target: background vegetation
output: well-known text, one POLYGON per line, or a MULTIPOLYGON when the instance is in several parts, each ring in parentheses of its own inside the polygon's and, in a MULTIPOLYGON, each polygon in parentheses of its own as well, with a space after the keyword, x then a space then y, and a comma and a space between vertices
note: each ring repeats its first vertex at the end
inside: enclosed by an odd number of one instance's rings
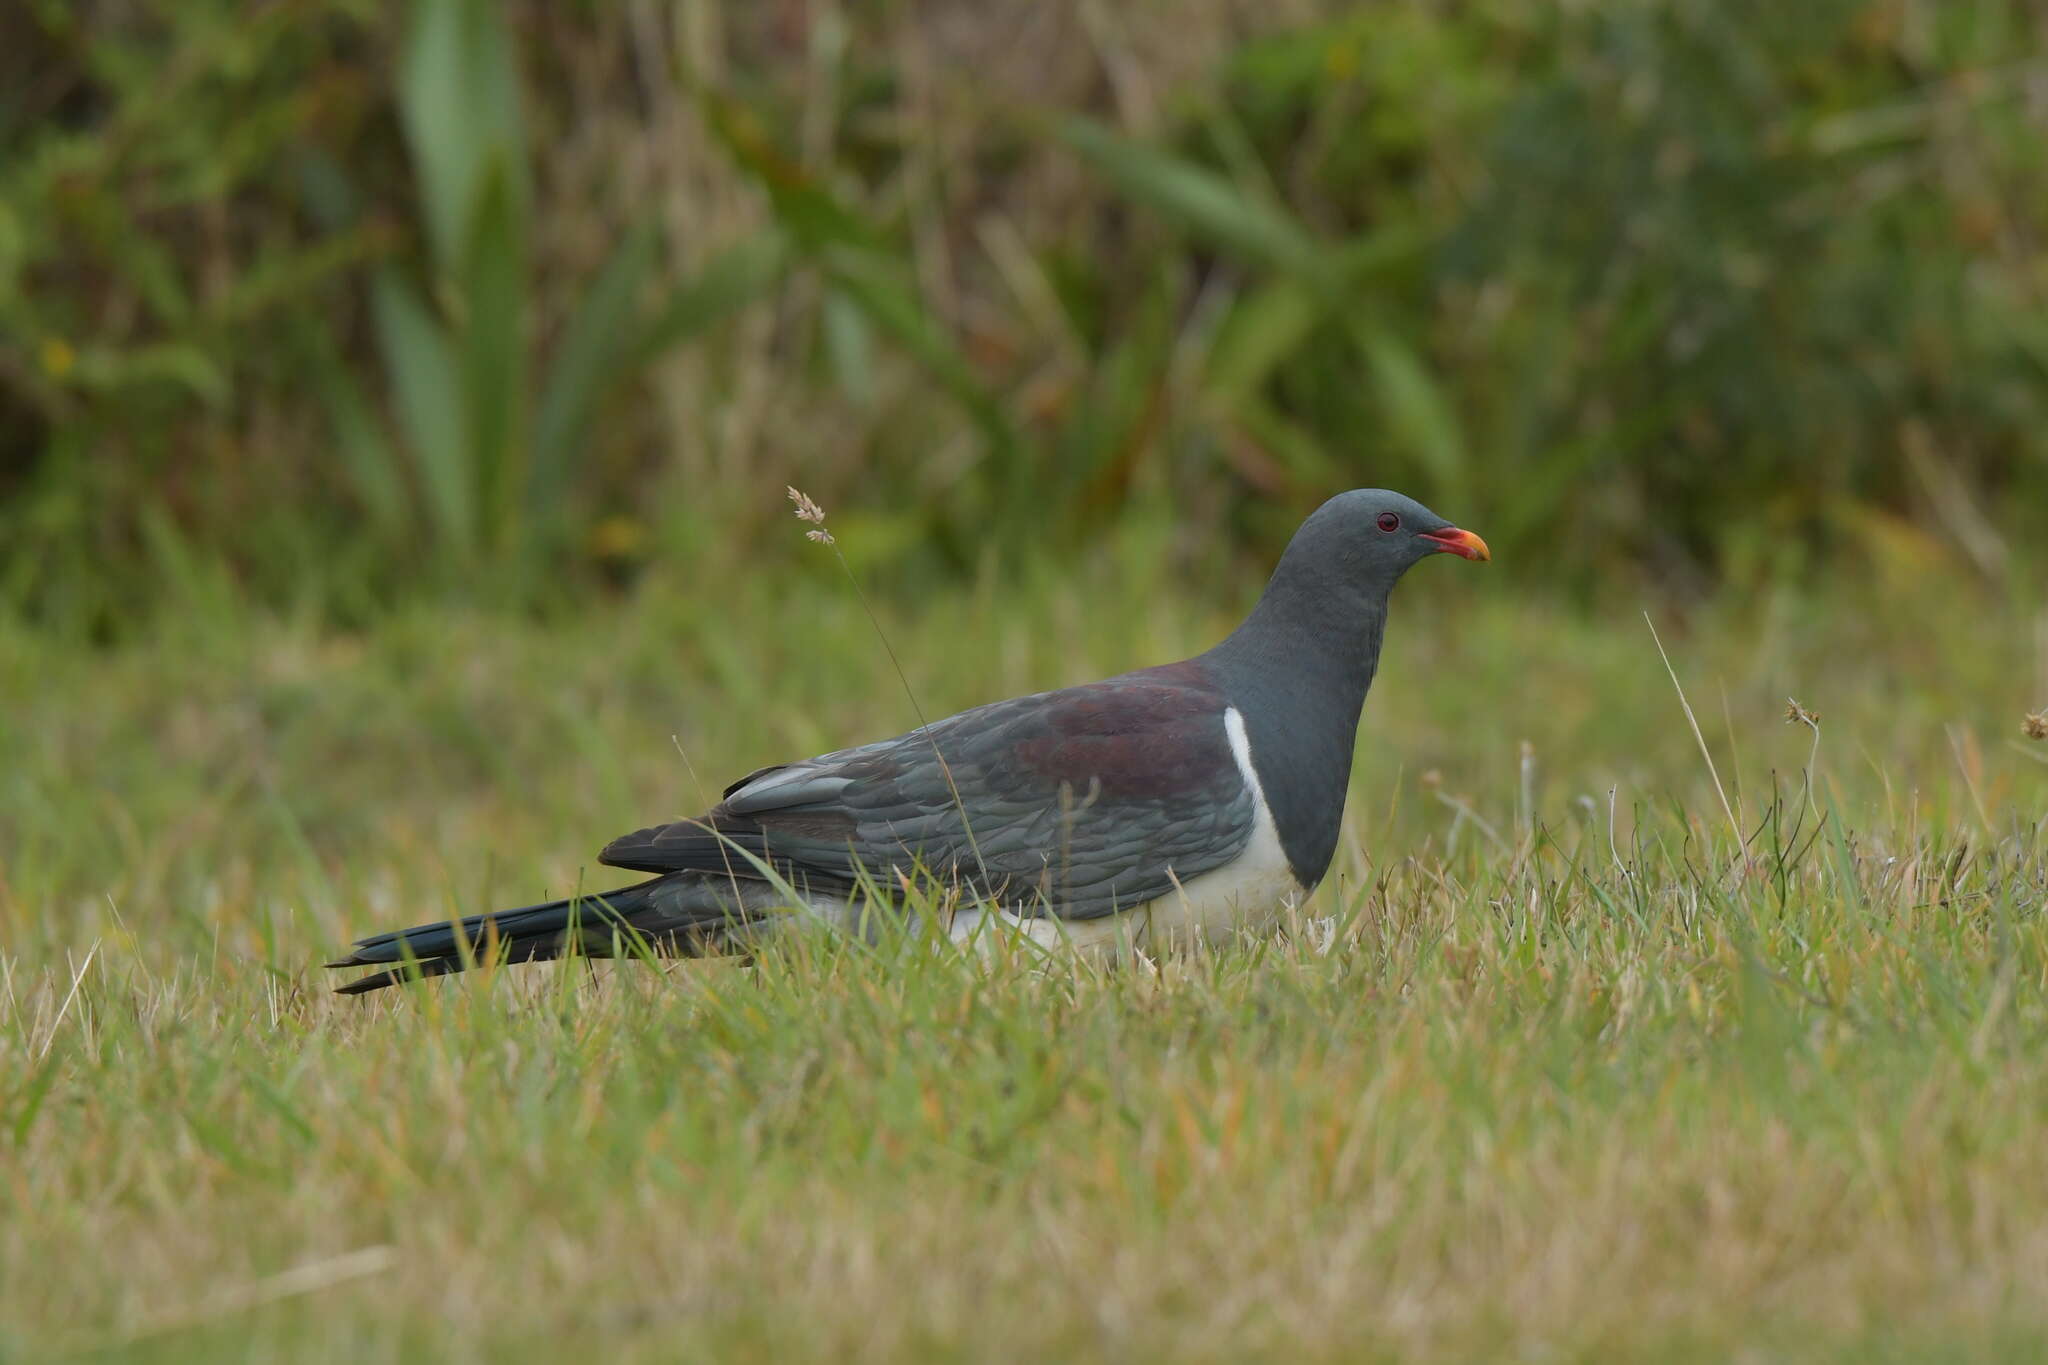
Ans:
POLYGON ((1483 528, 1529 574, 1575 580, 1630 565, 1687 594, 1726 574, 1748 585, 1821 557, 1957 556, 1981 573, 2002 568, 2001 538, 2048 498, 2048 329, 2040 223, 2048 203, 2040 17, 2029 4, 1922 0, 1403 3, 1138 5, 505 3, 344 0, 33 0, 0 17, 0 575, 9 601, 107 632, 189 573, 222 573, 257 598, 351 613, 423 586, 525 602, 631 580, 655 558, 697 566, 746 558, 786 481, 865 523, 847 542, 875 564, 963 573, 990 547, 1076 549, 1136 514, 1267 554, 1319 496, 1364 482, 1404 487, 1483 528))
POLYGON ((30 0, 0 8, 0 1359, 630 1359, 2037 1360, 2048 1354, 2048 743, 2048 572, 2038 548, 2048 493, 2048 69, 2037 7, 1984 0, 1057 4, 434 0, 30 0), (358 933, 599 884, 592 850, 763 763, 905 729, 925 714, 1189 654, 1237 619, 1297 518, 1329 491, 1369 482, 1411 490, 1492 541, 1493 565, 1432 560, 1401 586, 1333 875, 1287 933, 1120 972, 819 941, 732 966, 550 965, 341 1001, 317 965, 358 933), (833 559, 788 518, 785 482, 821 499, 904 676, 833 559))

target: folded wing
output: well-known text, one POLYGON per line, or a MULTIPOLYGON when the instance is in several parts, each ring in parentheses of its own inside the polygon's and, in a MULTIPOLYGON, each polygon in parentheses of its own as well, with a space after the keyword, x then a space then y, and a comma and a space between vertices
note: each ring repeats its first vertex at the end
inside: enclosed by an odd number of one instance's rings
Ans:
POLYGON ((695 870, 751 880, 761 876, 749 854, 807 893, 847 894, 865 877, 886 888, 897 885, 899 875, 930 877, 1021 913, 1090 918, 1141 905, 1234 858, 1249 839, 1255 816, 1253 797, 1236 763, 1224 723, 1225 699, 1198 662, 1192 661, 979 707, 896 738, 755 772, 728 789, 722 802, 702 817, 638 830, 611 842, 599 857, 606 864, 657 873, 695 870))

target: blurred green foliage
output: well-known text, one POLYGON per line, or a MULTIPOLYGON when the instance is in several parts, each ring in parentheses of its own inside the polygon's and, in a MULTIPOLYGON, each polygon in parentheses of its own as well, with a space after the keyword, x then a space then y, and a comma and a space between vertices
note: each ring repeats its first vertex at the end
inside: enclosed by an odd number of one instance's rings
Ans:
POLYGON ((631 227, 573 306, 545 368, 529 356, 523 325, 530 310, 529 247, 534 211, 512 45, 494 0, 422 0, 403 60, 398 98, 428 245, 429 290, 418 291, 393 264, 378 268, 372 283, 372 309, 383 372, 409 459, 399 460, 339 357, 325 351, 321 370, 337 433, 378 544, 398 546, 423 523, 437 549, 436 561, 467 576, 485 568, 516 596, 534 590, 529 574, 557 559, 571 526, 564 509, 580 443, 604 393, 619 375, 700 331, 774 282, 781 251, 772 238, 743 258, 722 262, 718 282, 686 281, 657 309, 644 305, 656 241, 644 224, 631 227), (421 496, 408 498, 406 472, 421 496))
POLYGON ((1403 486, 1563 580, 1632 561, 1677 590, 1798 570, 1816 553, 2002 570, 2007 540, 2048 497, 2047 65, 2028 5, 1930 0, 1676 0, 1605 6, 1435 0, 1243 14, 1219 1, 1133 10, 976 4, 637 7, 354 0, 28 0, 0 19, 0 595, 41 617, 115 630, 173 583, 353 613, 419 589, 519 604, 630 580, 652 554, 744 556, 792 481, 826 501, 856 554, 921 570, 1027 548, 1075 548, 1123 517, 1171 518, 1189 542, 1271 548, 1315 498, 1360 482, 1403 486))

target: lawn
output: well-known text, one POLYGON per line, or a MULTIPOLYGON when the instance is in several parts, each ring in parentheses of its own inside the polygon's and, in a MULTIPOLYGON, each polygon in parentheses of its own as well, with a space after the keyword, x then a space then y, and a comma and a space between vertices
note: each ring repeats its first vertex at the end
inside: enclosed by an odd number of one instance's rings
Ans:
POLYGON ((1291 933, 1122 970, 819 940, 736 965, 546 964, 340 1000, 318 964, 362 932, 607 884, 590 855, 624 829, 697 809, 753 766, 899 730, 959 706, 1183 655, 1217 636, 1256 584, 1185 583, 1142 545, 1114 546, 1071 576, 984 581, 917 606, 886 592, 876 604, 904 680, 843 582, 676 581, 558 620, 409 607, 351 632, 202 597, 110 647, 0 624, 0 1359, 847 1359, 2039 1359, 2048 1338, 2048 745, 2022 738, 2021 715, 2048 702, 2048 618, 2037 585, 1992 589, 1951 576, 1840 584, 1673 608, 1639 581, 1573 603, 1518 591, 1516 566, 1425 565, 1402 588, 1364 726, 1339 861, 1291 933))

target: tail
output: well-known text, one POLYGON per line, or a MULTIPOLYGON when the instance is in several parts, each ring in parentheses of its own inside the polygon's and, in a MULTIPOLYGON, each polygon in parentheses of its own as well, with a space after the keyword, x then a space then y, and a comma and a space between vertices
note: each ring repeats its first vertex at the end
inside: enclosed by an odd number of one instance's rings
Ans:
POLYGON ((574 934, 585 952, 609 953, 612 939, 649 944, 649 938, 634 922, 654 907, 653 891, 671 879, 660 878, 612 892, 576 897, 384 933, 357 940, 347 958, 325 964, 329 968, 398 964, 338 987, 337 994, 361 994, 414 980, 461 972, 477 961, 523 962, 561 957, 574 934))

